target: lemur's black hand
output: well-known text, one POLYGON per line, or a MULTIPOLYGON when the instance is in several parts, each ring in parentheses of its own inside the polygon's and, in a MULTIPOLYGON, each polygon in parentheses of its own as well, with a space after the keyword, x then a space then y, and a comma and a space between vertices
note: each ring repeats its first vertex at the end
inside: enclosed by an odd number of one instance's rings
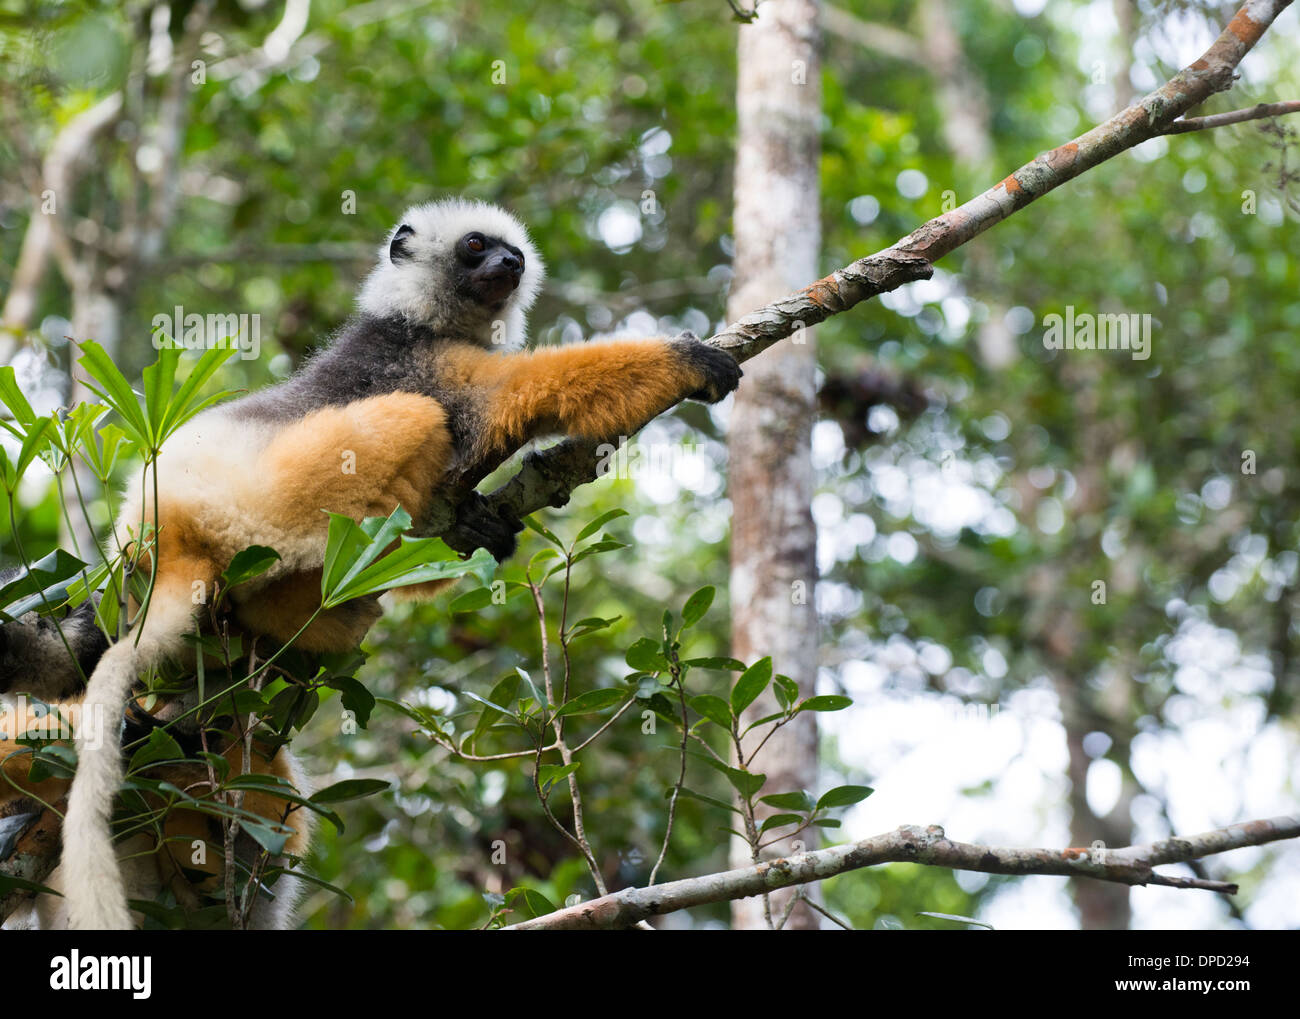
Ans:
POLYGON ((703 376, 704 384, 700 389, 688 394, 687 398, 709 403, 719 402, 736 389, 743 374, 738 362, 728 353, 702 342, 691 332, 683 332, 672 338, 669 342, 685 364, 703 376))
POLYGON ((464 553, 470 553, 480 547, 484 548, 499 562, 503 562, 513 554, 517 546, 517 535, 523 528, 522 522, 507 513, 491 509, 484 496, 477 492, 472 492, 458 507, 456 524, 442 538, 452 548, 464 553))

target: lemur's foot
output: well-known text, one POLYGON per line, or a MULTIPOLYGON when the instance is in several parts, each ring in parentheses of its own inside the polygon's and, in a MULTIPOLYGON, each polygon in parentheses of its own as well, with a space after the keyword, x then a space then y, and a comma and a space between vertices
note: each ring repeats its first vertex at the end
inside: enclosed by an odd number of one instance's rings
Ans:
POLYGON ((709 403, 719 402, 736 389, 743 374, 738 362, 727 352, 702 342, 692 332, 682 332, 669 341, 685 364, 703 376, 703 384, 700 389, 688 394, 687 398, 709 403))
POLYGON ((523 524, 509 512, 493 508, 484 496, 477 492, 472 492, 458 505, 456 524, 443 537, 448 545, 460 552, 469 553, 480 547, 485 549, 499 562, 503 562, 513 554, 517 546, 517 535, 523 528, 523 524))

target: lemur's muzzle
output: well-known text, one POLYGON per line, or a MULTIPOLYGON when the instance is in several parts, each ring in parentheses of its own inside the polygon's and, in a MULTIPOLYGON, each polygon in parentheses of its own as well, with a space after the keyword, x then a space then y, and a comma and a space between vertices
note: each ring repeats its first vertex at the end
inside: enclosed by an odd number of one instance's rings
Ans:
POLYGON ((503 300, 518 287, 523 271, 523 262, 510 251, 494 251, 488 255, 474 271, 475 282, 487 300, 493 302, 503 300))

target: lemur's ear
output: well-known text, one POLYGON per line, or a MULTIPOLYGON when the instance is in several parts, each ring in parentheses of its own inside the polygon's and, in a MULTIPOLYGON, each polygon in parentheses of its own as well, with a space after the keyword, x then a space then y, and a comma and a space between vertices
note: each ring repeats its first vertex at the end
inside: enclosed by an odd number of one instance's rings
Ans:
POLYGON ((413 228, 407 224, 402 224, 395 233, 390 243, 389 254, 391 262, 397 263, 411 255, 406 247, 406 240, 415 234, 413 228))

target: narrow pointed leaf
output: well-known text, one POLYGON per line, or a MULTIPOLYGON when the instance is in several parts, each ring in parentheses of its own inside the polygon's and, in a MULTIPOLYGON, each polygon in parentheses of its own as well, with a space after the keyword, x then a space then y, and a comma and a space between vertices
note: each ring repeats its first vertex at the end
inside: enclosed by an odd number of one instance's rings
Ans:
POLYGON ((627 511, 623 509, 614 509, 602 514, 582 528, 575 539, 575 544, 582 541, 596 532, 607 523, 612 520, 627 515, 627 511))
POLYGON ((737 716, 761 694, 771 680, 772 672, 772 659, 768 655, 748 668, 736 682, 731 693, 731 708, 737 716))

